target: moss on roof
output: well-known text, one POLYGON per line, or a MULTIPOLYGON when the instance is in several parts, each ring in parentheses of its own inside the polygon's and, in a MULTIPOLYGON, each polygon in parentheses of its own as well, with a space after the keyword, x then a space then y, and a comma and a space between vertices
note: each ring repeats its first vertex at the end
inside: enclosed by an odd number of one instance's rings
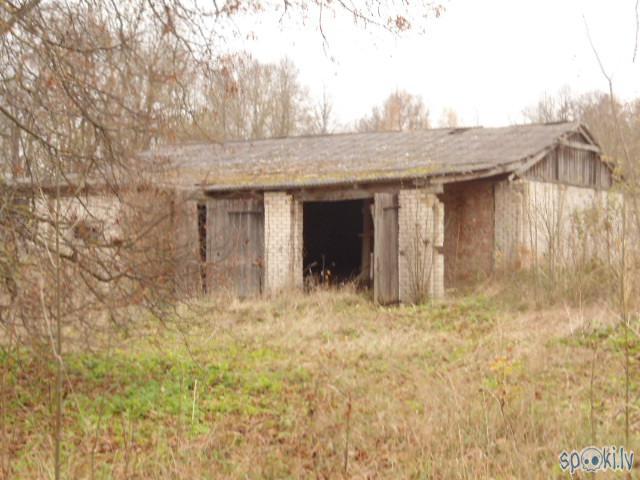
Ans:
POLYGON ((408 132, 384 132, 295 137, 218 144, 205 143, 165 146, 143 153, 144 158, 168 162, 167 178, 177 183, 203 187, 209 190, 227 190, 239 188, 264 189, 302 187, 422 177, 475 172, 492 168, 515 168, 517 163, 533 156, 554 144, 561 138, 585 128, 576 123, 556 123, 489 128, 451 129, 436 129, 408 132))

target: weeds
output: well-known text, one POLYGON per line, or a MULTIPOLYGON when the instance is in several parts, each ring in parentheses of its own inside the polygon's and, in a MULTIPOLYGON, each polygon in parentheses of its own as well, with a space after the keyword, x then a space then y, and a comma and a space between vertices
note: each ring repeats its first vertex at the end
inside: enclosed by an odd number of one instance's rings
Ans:
MULTIPOLYGON (((189 326, 179 332, 120 339, 116 350, 69 354, 65 374, 66 433, 61 454, 64 474, 71 478, 366 478, 547 478, 559 475, 557 456, 562 449, 589 445, 593 436, 592 423, 595 418, 599 440, 620 441, 621 378, 620 374, 620 332, 594 313, 581 327, 568 329, 566 317, 581 318, 574 309, 522 310, 507 303, 503 294, 476 295, 432 305, 380 308, 352 291, 319 291, 309 295, 289 295, 266 301, 209 300, 182 316, 189 326), (600 344, 597 367, 589 346, 595 338, 600 344)), ((50 471, 48 423, 51 394, 47 386, 55 365, 36 361, 26 350, 16 357, 0 356, 11 394, 6 396, 8 433, 12 441, 11 471, 15 477, 46 478, 50 471)))

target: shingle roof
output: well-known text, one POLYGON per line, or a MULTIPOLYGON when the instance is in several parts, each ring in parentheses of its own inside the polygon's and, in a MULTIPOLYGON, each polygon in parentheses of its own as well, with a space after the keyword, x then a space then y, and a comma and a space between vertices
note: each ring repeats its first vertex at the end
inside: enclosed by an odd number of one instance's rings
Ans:
POLYGON ((201 143, 165 146, 146 152, 143 157, 168 160, 180 182, 203 186, 208 191, 242 189, 272 189, 305 187, 428 177, 479 172, 499 168, 507 172, 514 171, 521 163, 545 150, 569 133, 586 130, 578 123, 556 123, 489 128, 434 129, 408 132, 355 133, 281 138, 252 141, 227 142, 223 144, 201 143))

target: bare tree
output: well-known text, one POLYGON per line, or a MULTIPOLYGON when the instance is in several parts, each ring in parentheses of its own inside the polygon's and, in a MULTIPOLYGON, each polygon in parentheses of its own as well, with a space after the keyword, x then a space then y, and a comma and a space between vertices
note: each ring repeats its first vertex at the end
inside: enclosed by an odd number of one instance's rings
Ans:
POLYGON ((310 113, 308 123, 309 123, 308 132, 314 134, 330 134, 334 127, 333 116, 333 103, 325 88, 323 91, 322 97, 310 113))
POLYGON ((431 4, 399 2, 333 2, 318 0, 310 6, 304 1, 190 2, 167 0, 160 2, 115 1, 16 0, 0 2, 0 153, 4 160, 0 192, 2 198, 0 216, 0 326, 4 338, 18 338, 56 366, 56 402, 53 436, 55 478, 63 476, 60 456, 62 437, 64 357, 72 336, 78 349, 113 325, 124 327, 132 320, 126 309, 132 304, 145 306, 160 314, 171 307, 174 297, 174 264, 176 248, 171 235, 171 219, 179 206, 173 192, 157 187, 157 175, 162 175, 163 166, 147 162, 141 166, 136 154, 154 144, 188 137, 207 108, 215 121, 216 138, 292 134, 298 121, 296 72, 286 62, 261 74, 270 94, 266 95, 257 86, 251 104, 233 105, 239 80, 217 48, 236 28, 232 18, 267 10, 308 19, 322 9, 350 14, 360 24, 375 24, 394 33, 408 29, 413 15, 434 11, 431 4))
POLYGON ((459 126, 459 120, 458 115, 454 109, 450 108, 445 108, 442 112, 439 123, 439 127, 450 128, 454 128, 459 126))
POLYGON ((576 115, 574 98, 569 87, 563 87, 556 95, 552 95, 545 93, 535 106, 526 108, 522 113, 529 122, 538 123, 544 123, 575 120, 576 115))
POLYGON ((430 127, 429 115, 429 111, 420 96, 413 95, 403 90, 398 90, 390 95, 383 103, 380 107, 374 107, 369 115, 363 118, 357 122, 356 127, 358 131, 401 131, 425 129, 430 127))
POLYGON ((309 93, 299 80, 297 68, 291 61, 285 58, 277 64, 262 64, 247 54, 226 55, 211 75, 202 80, 206 93, 204 97, 199 103, 194 105, 192 119, 181 126, 179 136, 183 139, 206 139, 216 141, 243 139, 255 139, 288 136, 306 132, 308 123, 313 113, 308 101, 309 93))

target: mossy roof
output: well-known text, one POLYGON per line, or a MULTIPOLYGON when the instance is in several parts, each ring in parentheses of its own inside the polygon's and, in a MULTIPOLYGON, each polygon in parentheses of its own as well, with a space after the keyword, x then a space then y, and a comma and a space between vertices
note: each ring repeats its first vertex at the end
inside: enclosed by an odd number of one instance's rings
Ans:
POLYGON ((208 191, 224 191, 245 189, 266 190, 327 186, 355 183, 424 178, 489 171, 497 168, 507 172, 516 170, 521 163, 554 145, 561 139, 574 132, 589 133, 580 123, 561 123, 522 125, 491 128, 449 128, 404 132, 352 133, 293 137, 220 143, 196 143, 162 146, 146 152, 141 156, 154 161, 166 161, 172 173, 171 178, 178 183, 202 188, 208 191))

